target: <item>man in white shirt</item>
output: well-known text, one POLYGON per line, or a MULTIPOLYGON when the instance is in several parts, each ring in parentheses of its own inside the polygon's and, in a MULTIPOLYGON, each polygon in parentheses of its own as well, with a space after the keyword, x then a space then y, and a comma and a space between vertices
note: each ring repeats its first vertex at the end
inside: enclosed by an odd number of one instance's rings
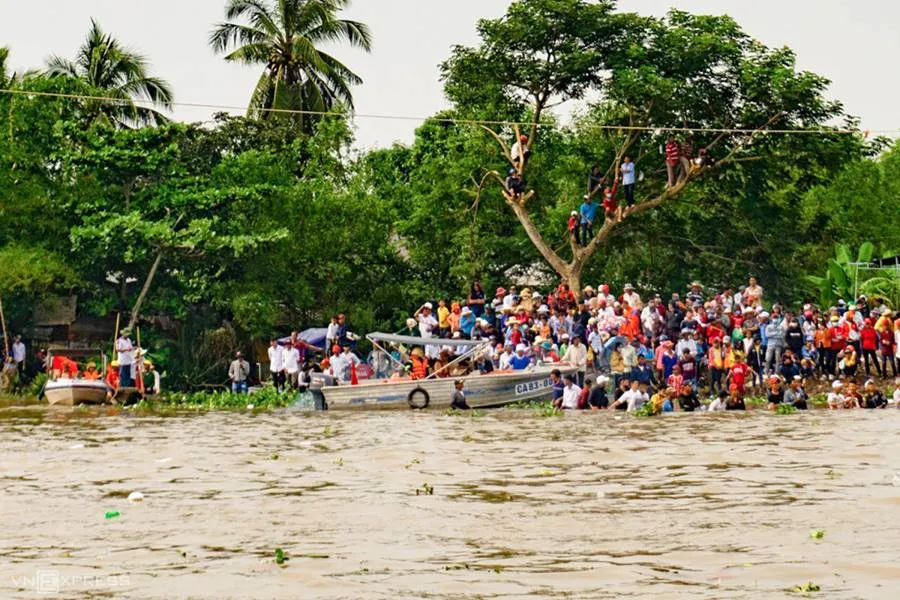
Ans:
MULTIPOLYGON (((429 302, 427 302, 418 309, 414 315, 418 322, 420 337, 425 338, 434 338, 434 330, 438 328, 438 322, 432 313, 433 305, 429 302)), ((426 356, 431 359, 435 359, 439 357, 440 351, 440 346, 433 344, 425 344, 425 348, 426 356)))
POLYGON ((282 358, 287 382, 292 390, 297 389, 298 385, 300 354, 298 349, 292 345, 282 349, 282 358))
POLYGON ((629 306, 633 308, 641 308, 641 300, 640 295, 635 292, 632 284, 629 283, 624 286, 623 300, 628 303, 629 306))
POLYGON ((578 408, 578 399, 582 389, 577 385, 576 385, 572 376, 567 374, 564 378, 564 386, 561 407, 563 409, 567 409, 574 410, 578 408))
POLYGON ((530 151, 528 145, 528 137, 525 135, 521 135, 517 141, 512 146, 510 152, 510 156, 517 169, 521 168, 520 162, 521 162, 523 158, 527 161, 530 151))
POLYGON ((510 286, 509 292, 504 296, 503 301, 503 308, 514 308, 514 303, 517 297, 517 290, 516 286, 510 286))
POLYGON ((274 387, 278 393, 283 392, 285 383, 284 362, 283 348, 281 347, 276 339, 272 339, 268 351, 269 365, 274 387))
POLYGON ((708 407, 708 412, 717 412, 726 410, 726 405, 728 397, 728 393, 724 391, 720 391, 717 397, 712 401, 708 407))
POLYGON ((332 357, 331 361, 332 375, 342 383, 350 383, 352 380, 352 371, 353 365, 359 365, 361 361, 351 350, 349 346, 344 346, 343 352, 332 357))
POLYGON ((130 338, 130 331, 126 328, 121 331, 116 343, 117 358, 119 366, 119 384, 120 388, 126 388, 134 386, 132 375, 132 369, 134 362, 134 346, 130 338))
POLYGON ((24 380, 25 370, 26 348, 24 343, 21 340, 21 336, 16 334, 12 348, 12 355, 16 368, 18 372, 20 381, 24 380))
POLYGON ((579 386, 583 385, 585 374, 587 359, 587 350, 585 345, 581 343, 581 338, 577 336, 572 338, 572 342, 566 351, 561 362, 566 362, 577 368, 576 379, 579 386))
POLYGON ((506 344, 504 351, 500 355, 498 360, 499 370, 507 370, 511 369, 510 361, 513 355, 513 344, 506 344))

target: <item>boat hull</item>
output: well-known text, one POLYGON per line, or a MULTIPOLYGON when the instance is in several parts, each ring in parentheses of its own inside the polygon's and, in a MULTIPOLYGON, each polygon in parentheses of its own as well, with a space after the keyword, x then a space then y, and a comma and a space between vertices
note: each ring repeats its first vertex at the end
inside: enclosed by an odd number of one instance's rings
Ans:
POLYGON ((101 381, 60 379, 53 381, 48 381, 43 391, 50 405, 71 406, 85 404, 101 404, 106 402, 108 389, 105 383, 101 381))
MULTIPOLYGON (((410 392, 424 390, 429 396, 428 406, 436 408, 449 407, 454 389, 454 379, 450 378, 410 381, 383 381, 354 385, 327 386, 320 388, 328 408, 335 410, 361 408, 408 408, 410 392)), ((497 407, 513 403, 543 400, 552 398, 551 370, 558 368, 562 374, 575 372, 573 367, 560 366, 556 367, 539 367, 530 371, 514 371, 483 375, 472 375, 460 378, 465 382, 465 393, 467 402, 471 408, 497 407)), ((422 402, 422 393, 418 392, 417 402, 422 402)))

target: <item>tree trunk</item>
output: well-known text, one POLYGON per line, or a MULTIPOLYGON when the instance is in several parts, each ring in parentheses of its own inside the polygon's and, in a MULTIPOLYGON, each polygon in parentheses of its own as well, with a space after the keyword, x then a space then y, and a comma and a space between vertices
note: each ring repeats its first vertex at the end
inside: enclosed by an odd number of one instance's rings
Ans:
POLYGON ((569 266, 546 242, 532 221, 526 209, 518 202, 514 200, 510 201, 507 197, 507 202, 512 208, 518 219, 525 229, 527 234, 532 242, 544 258, 550 265, 561 277, 566 278, 569 266))
POLYGON ((155 259, 133 308, 127 328, 131 331, 136 324, 138 319, 141 306, 148 292, 160 264, 164 251, 160 249, 155 259))

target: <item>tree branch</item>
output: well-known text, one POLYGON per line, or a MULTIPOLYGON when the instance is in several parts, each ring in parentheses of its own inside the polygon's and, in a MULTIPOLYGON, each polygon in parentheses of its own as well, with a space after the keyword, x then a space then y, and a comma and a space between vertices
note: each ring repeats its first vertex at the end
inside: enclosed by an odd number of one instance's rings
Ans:
POLYGON ((486 131, 491 134, 501 147, 504 156, 513 168, 517 168, 511 156, 510 148, 496 132, 488 127, 483 125, 479 126, 486 131))

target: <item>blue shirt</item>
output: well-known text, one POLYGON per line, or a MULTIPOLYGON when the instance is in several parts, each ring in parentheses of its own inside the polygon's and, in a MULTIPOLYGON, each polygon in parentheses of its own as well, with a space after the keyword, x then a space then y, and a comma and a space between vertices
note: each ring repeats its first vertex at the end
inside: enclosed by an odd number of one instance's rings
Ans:
POLYGON ((465 337, 470 337, 473 329, 475 325, 475 318, 474 314, 468 314, 462 316, 460 320, 460 329, 465 337))
POLYGON ((593 202, 586 202, 581 205, 580 209, 581 219, 581 223, 585 224, 589 222, 593 223, 595 219, 598 205, 593 202))
POLYGON ((510 360, 510 365, 513 370, 523 370, 527 368, 530 364, 531 360, 528 356, 524 356, 520 357, 516 353, 510 360))
POLYGON ((633 161, 628 163, 621 164, 622 180, 623 185, 630 185, 635 183, 635 167, 633 161))

